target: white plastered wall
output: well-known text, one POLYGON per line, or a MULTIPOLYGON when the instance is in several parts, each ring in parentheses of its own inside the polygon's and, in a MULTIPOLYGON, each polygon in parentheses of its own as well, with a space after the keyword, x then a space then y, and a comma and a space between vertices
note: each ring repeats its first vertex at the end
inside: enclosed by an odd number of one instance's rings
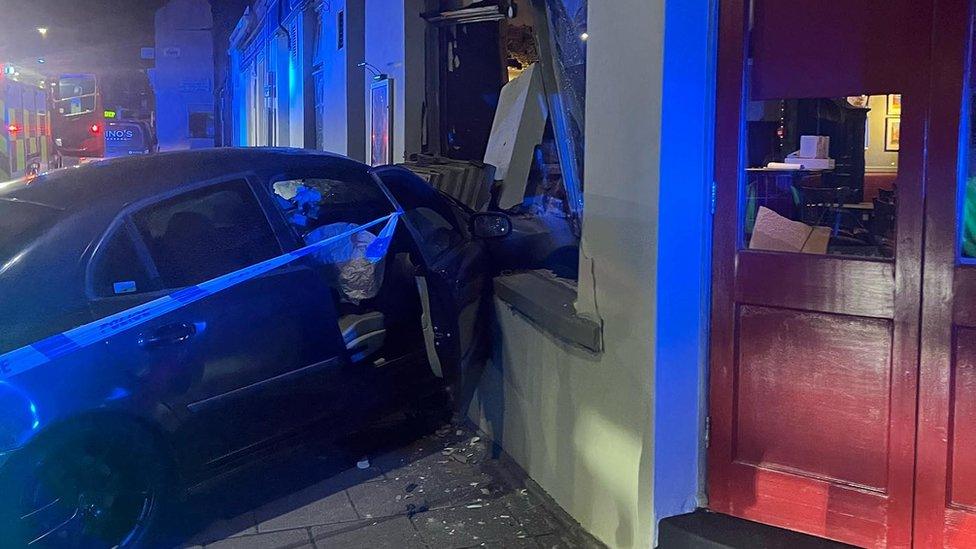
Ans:
POLYGON ((587 530, 611 547, 651 547, 654 537, 654 465, 653 438, 657 236, 664 8, 663 0, 590 0, 588 22, 585 206, 581 260, 579 309, 603 320, 605 350, 601 355, 586 353, 559 342, 496 299, 498 318, 496 353, 485 372, 471 408, 471 417, 499 442, 546 491, 587 530))

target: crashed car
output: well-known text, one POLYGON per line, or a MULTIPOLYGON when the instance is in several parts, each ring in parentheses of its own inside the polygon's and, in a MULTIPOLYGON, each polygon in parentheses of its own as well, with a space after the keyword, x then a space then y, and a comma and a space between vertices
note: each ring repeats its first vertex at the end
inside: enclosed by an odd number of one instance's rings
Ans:
POLYGON ((484 329, 475 322, 489 286, 485 239, 507 235, 512 226, 504 214, 474 214, 401 167, 372 168, 338 155, 282 149, 212 149, 116 159, 0 184, 0 539, 10 546, 148 546, 179 488, 192 486, 238 465, 314 424, 317 432, 347 433, 377 414, 459 383, 467 366, 484 351, 484 329), (205 293, 207 285, 275 259, 287 262, 258 276, 235 275, 235 284, 205 293), (79 325, 109 329, 107 336, 87 344, 78 342, 79 325), (166 314, 139 316, 160 304, 167 304, 166 314), (136 324, 111 332, 116 317, 136 324), (376 245, 390 225, 396 228, 382 246, 376 245))

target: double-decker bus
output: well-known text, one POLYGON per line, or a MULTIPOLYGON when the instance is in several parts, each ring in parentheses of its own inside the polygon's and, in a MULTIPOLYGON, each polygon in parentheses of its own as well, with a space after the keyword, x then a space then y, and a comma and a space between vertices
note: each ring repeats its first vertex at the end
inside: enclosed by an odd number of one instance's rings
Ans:
POLYGON ((94 74, 64 74, 59 77, 53 88, 53 110, 52 125, 55 145, 60 155, 66 159, 76 158, 80 160, 105 157, 105 120, 101 93, 98 80, 94 74))
POLYGON ((19 177, 35 175, 54 166, 48 103, 48 85, 43 76, 10 63, 0 63, 0 119, 4 123, 0 132, 0 182, 19 177))

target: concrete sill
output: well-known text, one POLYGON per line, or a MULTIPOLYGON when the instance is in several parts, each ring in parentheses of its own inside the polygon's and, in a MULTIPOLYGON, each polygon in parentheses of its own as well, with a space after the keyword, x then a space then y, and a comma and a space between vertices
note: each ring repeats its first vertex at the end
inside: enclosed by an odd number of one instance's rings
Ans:
POLYGON ((573 282, 558 278, 548 271, 536 270, 503 275, 495 278, 494 283, 495 295, 548 333, 565 342, 596 352, 602 352, 602 328, 600 324, 577 314, 574 305, 577 295, 573 282))

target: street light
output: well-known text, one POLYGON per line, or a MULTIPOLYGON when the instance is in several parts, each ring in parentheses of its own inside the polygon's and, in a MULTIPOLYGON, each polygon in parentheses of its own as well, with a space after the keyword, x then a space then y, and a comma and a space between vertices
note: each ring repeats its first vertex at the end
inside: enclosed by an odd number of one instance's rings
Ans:
POLYGON ((48 33, 48 28, 44 27, 37 27, 36 29, 42 37, 46 37, 47 31, 48 33))

